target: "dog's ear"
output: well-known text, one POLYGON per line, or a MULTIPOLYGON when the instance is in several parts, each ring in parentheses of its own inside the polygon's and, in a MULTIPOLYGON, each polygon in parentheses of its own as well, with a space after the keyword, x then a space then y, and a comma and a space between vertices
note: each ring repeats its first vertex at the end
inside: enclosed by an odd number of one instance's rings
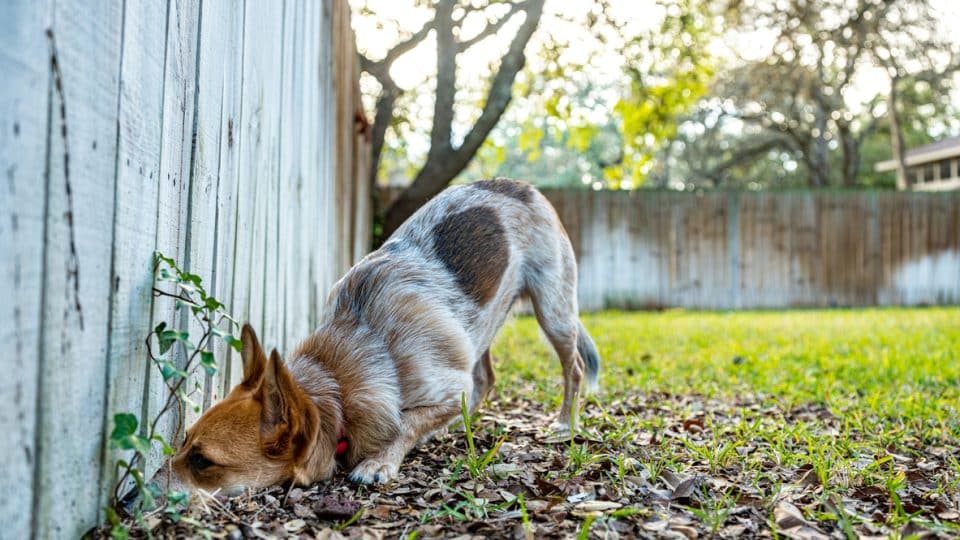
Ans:
POLYGON ((295 385, 278 352, 274 349, 271 353, 263 383, 260 390, 263 409, 261 416, 261 429, 270 429, 280 425, 289 423, 291 410, 294 406, 297 398, 295 385))
POLYGON ((252 327, 248 324, 244 324, 241 335, 242 349, 241 354, 243 362, 243 380, 240 384, 250 390, 255 389, 264 375, 267 361, 265 354, 252 327))
POLYGON ((284 459, 296 464, 301 463, 313 448, 320 425, 319 413, 315 407, 310 406, 311 400, 296 383, 275 348, 271 353, 263 376, 263 380, 254 397, 261 404, 260 421, 261 449, 265 455, 274 459, 284 459))
POLYGON ((258 398, 262 404, 260 429, 265 453, 272 457, 278 457, 290 449, 301 430, 301 412, 302 406, 300 392, 275 348, 271 353, 265 373, 263 383, 258 390, 258 398))

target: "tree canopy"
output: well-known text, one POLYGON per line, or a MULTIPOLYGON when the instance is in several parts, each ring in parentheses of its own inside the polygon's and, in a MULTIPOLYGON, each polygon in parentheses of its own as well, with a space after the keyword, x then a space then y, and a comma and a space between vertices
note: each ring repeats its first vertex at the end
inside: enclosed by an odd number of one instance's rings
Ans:
POLYGON ((645 186, 685 189, 722 187, 841 186, 894 186, 894 176, 874 173, 874 162, 903 155, 903 148, 960 130, 954 89, 960 51, 933 0, 669 0, 654 2, 595 0, 587 2, 476 0, 406 1, 358 0, 355 24, 361 49, 367 105, 375 112, 373 139, 376 168, 370 181, 405 187, 392 204, 381 206, 387 234, 420 205, 455 180, 508 175, 547 185, 572 185, 629 189, 645 186))

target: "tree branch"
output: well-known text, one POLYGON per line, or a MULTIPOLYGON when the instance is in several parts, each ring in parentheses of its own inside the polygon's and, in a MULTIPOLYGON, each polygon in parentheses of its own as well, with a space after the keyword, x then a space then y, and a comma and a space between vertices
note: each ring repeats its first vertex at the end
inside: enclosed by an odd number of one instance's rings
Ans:
POLYGON ((462 162, 461 171, 475 153, 499 120, 511 100, 513 82, 526 61, 524 50, 528 41, 537 27, 541 18, 544 0, 531 0, 526 11, 526 19, 511 42, 509 50, 503 58, 498 71, 493 81, 480 117, 465 137, 460 147, 456 149, 455 156, 457 162, 462 162))
POLYGON ((385 134, 393 115, 397 98, 401 95, 402 91, 389 73, 390 68, 395 60, 421 43, 434 28, 435 20, 430 20, 408 38, 395 46, 387 52, 383 59, 375 61, 360 54, 360 66, 361 70, 373 76, 382 86, 381 92, 377 99, 375 118, 372 128, 371 147, 371 162, 369 182, 371 186, 375 186, 385 139, 385 134))
MULTIPOLYGON (((508 51, 502 60, 487 95, 486 101, 480 116, 457 149, 452 148, 449 138, 452 111, 453 83, 445 88, 442 82, 444 61, 438 59, 438 92, 436 110, 441 116, 434 116, 434 128, 431 134, 431 150, 425 164, 409 187, 401 193, 388 210, 384 222, 384 238, 388 237, 406 218, 433 196, 438 193, 458 174, 465 168, 511 102, 513 81, 526 62, 524 50, 539 23, 542 13, 544 0, 529 0, 524 3, 526 18, 512 40, 508 51), (451 99, 449 113, 442 99, 451 99), (449 122, 439 122, 444 118, 448 118, 449 122)), ((442 47, 444 30, 440 28, 441 10, 446 1, 438 5, 438 55, 442 47)), ((446 62, 455 66, 455 54, 450 54, 446 62)))
POLYGON ((523 10, 526 6, 526 2, 521 3, 512 4, 510 10, 503 16, 492 22, 488 21, 485 27, 471 38, 458 42, 457 47, 458 52, 462 52, 471 47, 485 38, 497 33, 515 14, 523 10))
POLYGON ((418 45, 428 36, 430 31, 434 29, 435 20, 430 20, 423 25, 418 31, 414 33, 407 39, 399 43, 387 52, 383 59, 374 62, 383 66, 388 69, 395 60, 418 45))
POLYGON ((453 31, 454 25, 452 15, 455 4, 455 0, 441 0, 437 3, 434 22, 437 44, 437 75, 436 96, 434 108, 433 123, 431 130, 431 144, 427 160, 431 161, 436 156, 449 150, 451 143, 450 138, 454 113, 453 109, 456 91, 456 62, 457 46, 453 31))
POLYGON ((369 172, 370 176, 369 181, 371 187, 375 187, 384 144, 386 131, 392 119, 397 99, 402 93, 400 89, 388 75, 386 79, 382 81, 382 88, 377 100, 375 116, 372 128, 371 145, 371 164, 369 172))

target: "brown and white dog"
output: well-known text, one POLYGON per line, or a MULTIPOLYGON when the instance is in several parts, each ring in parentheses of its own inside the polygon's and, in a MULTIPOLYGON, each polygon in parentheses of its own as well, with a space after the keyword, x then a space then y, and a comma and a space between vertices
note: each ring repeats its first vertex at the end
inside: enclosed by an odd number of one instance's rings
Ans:
POLYGON ((584 370, 589 388, 596 387, 600 360, 593 341, 578 320, 576 260, 569 240, 551 203, 529 184, 501 178, 448 188, 413 215, 381 248, 365 257, 333 286, 320 327, 284 361, 274 349, 268 359, 249 325, 242 329, 244 379, 227 397, 206 412, 188 431, 184 443, 174 460, 174 473, 189 484, 210 490, 219 488, 228 493, 291 481, 305 485, 331 477, 339 460, 352 469, 350 480, 360 483, 384 483, 396 476, 403 458, 414 446, 459 417, 463 393, 472 411, 495 382, 489 347, 518 297, 530 299, 540 326, 561 359, 564 382, 562 406, 554 430, 569 430, 584 370))

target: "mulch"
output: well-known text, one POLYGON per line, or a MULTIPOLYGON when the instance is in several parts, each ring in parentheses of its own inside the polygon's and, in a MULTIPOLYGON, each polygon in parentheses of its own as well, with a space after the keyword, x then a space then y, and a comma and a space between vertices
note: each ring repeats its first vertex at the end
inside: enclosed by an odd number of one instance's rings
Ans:
MULTIPOLYGON (((649 394, 604 396, 602 404, 592 401, 584 406, 585 432, 573 442, 551 442, 546 429, 550 419, 542 404, 529 401, 523 392, 489 401, 474 426, 477 452, 481 454, 504 438, 495 460, 475 479, 463 462, 467 449, 463 428, 442 434, 407 456, 398 479, 384 487, 360 487, 350 484, 341 470, 331 482, 308 487, 278 487, 236 498, 198 497, 179 515, 156 512, 145 519, 153 537, 274 538, 454 538, 571 538, 587 529, 590 538, 782 537, 804 539, 905 536, 948 537, 960 519, 959 480, 950 465, 960 459, 958 441, 904 439, 913 451, 890 447, 885 456, 871 455, 851 460, 855 467, 885 466, 904 473, 904 484, 894 495, 884 486, 838 477, 843 489, 825 489, 812 465, 756 461, 756 456, 772 455, 763 440, 746 440, 723 459, 709 461, 690 450, 736 438, 735 431, 745 415, 776 426, 804 422, 826 432, 843 429, 842 422, 822 406, 810 405, 786 409, 756 395, 725 401, 690 395, 649 394), (893 516, 911 515, 905 524, 893 516), (645 426, 625 433, 623 426, 645 426)), ((812 451, 798 440, 797 454, 812 451)), ((145 536, 145 530, 134 528, 132 537, 145 536)))

